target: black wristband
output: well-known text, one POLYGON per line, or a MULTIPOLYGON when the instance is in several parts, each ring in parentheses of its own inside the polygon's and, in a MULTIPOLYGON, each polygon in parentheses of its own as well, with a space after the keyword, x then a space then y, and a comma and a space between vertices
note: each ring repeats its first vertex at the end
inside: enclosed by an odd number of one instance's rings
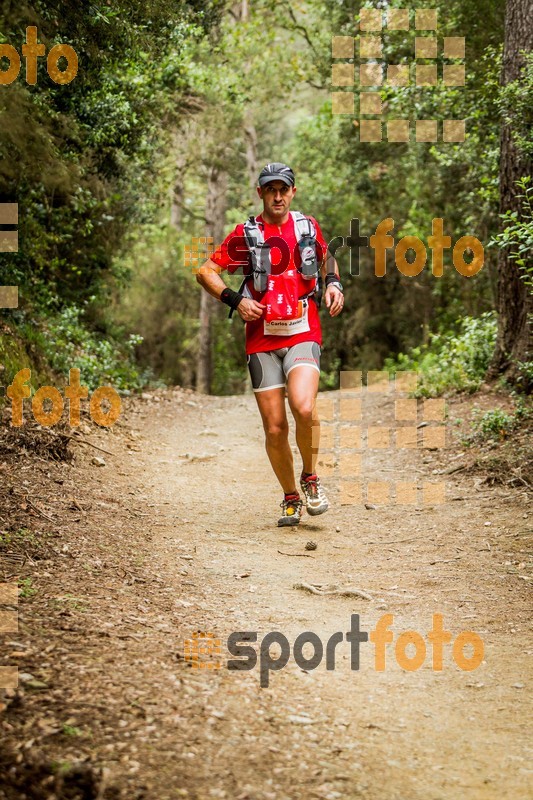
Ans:
POLYGON ((336 273, 328 273, 325 277, 325 282, 326 288, 332 284, 337 284, 340 291, 344 291, 339 277, 336 273))
POLYGON ((221 301, 233 309, 237 308, 243 298, 241 294, 227 287, 222 291, 222 292, 220 297, 221 301))

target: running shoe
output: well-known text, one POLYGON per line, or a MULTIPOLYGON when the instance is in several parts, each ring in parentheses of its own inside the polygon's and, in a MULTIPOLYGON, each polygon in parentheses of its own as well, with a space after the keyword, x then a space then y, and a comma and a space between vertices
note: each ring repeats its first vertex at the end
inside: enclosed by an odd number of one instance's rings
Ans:
POLYGON ((324 491, 316 474, 312 474, 305 478, 301 477, 300 484, 303 492, 308 513, 313 516, 325 513, 329 507, 329 503, 324 491))
POLYGON ((299 525, 303 506, 303 501, 298 497, 296 498, 285 498, 280 505, 282 509, 282 515, 278 520, 277 527, 294 526, 299 525))

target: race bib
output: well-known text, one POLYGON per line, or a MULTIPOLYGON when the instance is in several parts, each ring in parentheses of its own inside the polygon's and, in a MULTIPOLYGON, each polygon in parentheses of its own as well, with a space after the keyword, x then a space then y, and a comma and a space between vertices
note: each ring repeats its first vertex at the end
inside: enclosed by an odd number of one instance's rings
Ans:
POLYGON ((304 298, 297 301, 297 316, 290 319, 275 319, 270 321, 264 320, 264 335, 288 336, 309 331, 310 327, 308 317, 308 299, 304 298))

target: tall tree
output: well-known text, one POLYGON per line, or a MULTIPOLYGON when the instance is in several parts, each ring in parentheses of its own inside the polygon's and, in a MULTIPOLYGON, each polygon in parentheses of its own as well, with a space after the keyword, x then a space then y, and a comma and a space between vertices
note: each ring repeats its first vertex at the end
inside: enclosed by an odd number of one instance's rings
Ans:
MULTIPOLYGON (((243 130, 246 149, 246 161, 248 180, 250 185, 252 206, 256 201, 256 190, 258 151, 257 132, 252 111, 248 105, 244 111, 243 126, 243 130)), ((241 23, 247 23, 249 16, 249 10, 247 0, 242 0, 241 7, 241 23)), ((251 64, 249 61, 245 66, 245 73, 248 78, 250 72, 251 64)))
MULTIPOLYGON (((253 5, 244 0, 240 0, 229 7, 213 35, 210 49, 206 51, 204 42, 200 47, 203 54, 199 59, 205 84, 202 98, 207 105, 206 114, 196 122, 204 125, 195 142, 189 142, 189 154, 201 142, 198 161, 202 166, 198 174, 208 177, 205 210, 207 236, 213 237, 215 247, 223 240, 228 188, 238 199, 232 210, 247 217, 257 204, 256 183, 260 151, 268 148, 268 159, 276 160, 270 151, 270 138, 279 118, 283 117, 289 94, 285 85, 291 86, 294 68, 288 55, 286 42, 280 41, 280 29, 266 0, 253 5)), ((213 298, 202 291, 200 301, 196 381, 196 389, 209 394, 213 384, 214 370, 214 328, 222 310, 213 298)))
MULTIPOLYGON (((498 336, 488 376, 493 378, 502 373, 510 384, 523 385, 524 377, 521 373, 520 363, 527 361, 532 347, 531 326, 530 322, 533 309, 533 298, 512 256, 512 248, 508 246, 500 248, 498 267, 498 309, 499 313, 498 336)), ((522 78, 524 67, 524 52, 530 52, 533 46, 533 19, 530 0, 507 0, 505 24, 505 34, 501 81, 503 87, 522 78)), ((520 216, 521 210, 520 190, 517 186, 517 180, 532 173, 532 162, 517 146, 511 122, 504 118, 501 129, 500 170, 500 213, 513 212, 520 216)))
MULTIPOLYGON (((200 392, 207 394, 211 392, 212 370, 212 348, 211 323, 212 317, 218 310, 218 302, 206 292, 202 291, 200 301, 199 328, 199 339, 196 388, 200 392)), ((227 201, 227 174, 224 169, 215 164, 209 170, 206 200, 206 235, 212 238, 216 247, 223 239, 227 201)))

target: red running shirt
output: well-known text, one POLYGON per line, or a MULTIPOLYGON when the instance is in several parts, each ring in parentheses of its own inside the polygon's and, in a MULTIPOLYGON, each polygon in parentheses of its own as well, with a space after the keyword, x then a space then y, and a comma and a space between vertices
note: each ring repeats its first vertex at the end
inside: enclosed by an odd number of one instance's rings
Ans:
MULTIPOLYGON (((264 315, 255 321, 246 323, 246 354, 268 351, 292 346, 301 342, 312 341, 322 344, 322 336, 318 309, 314 300, 308 298, 308 317, 310 330, 286 336, 264 334, 264 315)), ((282 226, 265 223, 261 215, 257 216, 256 220, 264 224, 263 232, 265 241, 271 241, 272 274, 282 274, 286 270, 297 269, 301 263, 299 247, 291 214, 282 226)), ((223 270, 227 269, 230 274, 248 267, 248 250, 245 241, 243 224, 238 224, 211 256, 211 260, 223 270)), ((316 247, 318 263, 321 264, 327 250, 327 246, 317 221, 312 217, 308 217, 315 225, 317 243, 316 247)), ((298 297, 309 293, 310 282, 297 273, 299 285, 298 297)), ((252 278, 246 284, 254 299, 262 303, 261 296, 253 287, 252 278)))

